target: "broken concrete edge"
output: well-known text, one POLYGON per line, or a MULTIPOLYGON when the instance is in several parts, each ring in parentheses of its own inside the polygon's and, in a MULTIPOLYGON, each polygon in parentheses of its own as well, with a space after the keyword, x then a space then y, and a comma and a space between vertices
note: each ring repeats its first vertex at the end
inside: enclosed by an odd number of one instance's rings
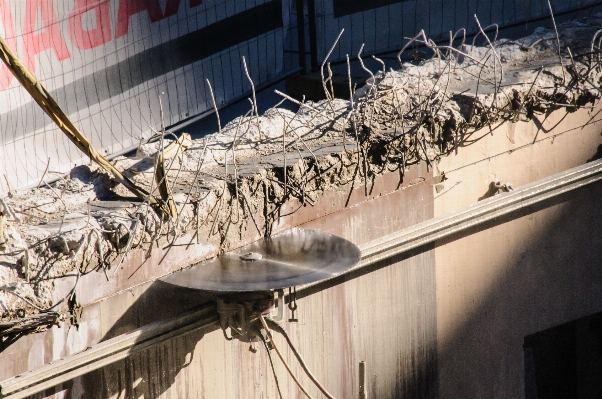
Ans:
MULTIPOLYGON (((485 223, 493 219, 530 206, 584 186, 602 180, 602 160, 597 160, 529 184, 507 193, 497 195, 449 215, 433 219, 427 221, 362 245, 362 259, 358 265, 343 275, 324 281, 297 287, 296 298, 300 299, 338 283, 342 279, 348 278, 377 263, 465 230, 485 223)), ((0 394, 4 398, 18 399, 29 396, 122 359, 148 347, 174 337, 183 335, 195 330, 202 329, 208 332, 219 328, 215 303, 209 302, 201 307, 142 327, 130 332, 97 344, 81 352, 0 382, 0 394)), ((287 293, 285 301, 289 301, 290 297, 287 293)))
MULTIPOLYGON (((325 192, 350 184, 368 191, 368 183, 384 173, 398 170, 402 177, 410 166, 423 162, 436 170, 438 160, 485 136, 505 121, 530 120, 536 115, 563 108, 570 112, 597 102, 600 96, 600 60, 584 41, 600 26, 600 20, 585 27, 577 24, 564 26, 562 38, 564 45, 574 45, 574 58, 558 65, 556 49, 546 41, 555 36, 551 31, 539 30, 519 44, 501 40, 490 47, 465 46, 443 58, 430 60, 419 66, 404 64, 401 72, 375 73, 363 89, 358 90, 353 101, 331 100, 315 104, 304 103, 296 114, 275 108, 261 117, 243 116, 224 127, 223 133, 195 143, 182 158, 171 161, 166 172, 172 188, 185 187, 173 195, 180 208, 176 221, 157 217, 147 205, 118 206, 106 211, 90 212, 91 204, 81 201, 99 198, 92 190, 125 195, 119 185, 113 187, 108 176, 101 171, 83 167, 74 169, 70 177, 50 187, 17 194, 7 200, 23 215, 24 223, 8 225, 10 251, 4 253, 5 264, 12 265, 0 278, 4 281, 22 281, 23 295, 35 298, 42 308, 52 309, 57 300, 54 287, 48 280, 75 272, 84 275, 93 270, 117 269, 127 257, 142 253, 152 256, 156 248, 171 248, 180 237, 194 235, 197 240, 225 252, 261 237, 271 235, 284 210, 312 206, 325 192), (271 153, 272 164, 263 164, 256 157, 271 153), (27 209, 28 200, 41 193, 42 197, 27 209), (69 219, 68 211, 80 211, 78 218, 69 219), (274 157, 280 150, 283 141, 283 161, 274 157), (329 144, 335 151, 317 152, 329 144), (177 181, 179 176, 187 173, 183 183, 177 181), (511 85, 500 86, 498 79, 511 85), (56 214, 62 219, 51 221, 56 214)), ((116 161, 137 184, 152 188, 152 179, 144 165, 159 150, 152 144, 141 146, 138 158, 121 158, 116 161)), ((24 309, 29 314, 36 314, 39 310, 11 297, 5 313, 8 319, 18 318, 17 309, 24 309)), ((170 271, 189 265, 182 263, 170 271)))

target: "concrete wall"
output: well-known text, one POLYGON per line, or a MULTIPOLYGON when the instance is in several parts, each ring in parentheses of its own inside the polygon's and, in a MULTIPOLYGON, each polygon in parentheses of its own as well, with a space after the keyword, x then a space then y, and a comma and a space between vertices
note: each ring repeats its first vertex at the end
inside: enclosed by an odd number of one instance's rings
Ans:
MULTIPOLYGON (((602 184, 596 183, 456 237, 438 243, 436 249, 438 378, 441 398, 520 398, 525 396, 525 371, 523 343, 526 336, 588 315, 602 311, 602 228, 602 210, 599 205, 602 198, 602 184)), ((471 147, 443 160, 440 166, 450 179, 444 183, 449 190, 435 198, 435 216, 468 206, 486 193, 489 182, 498 179, 519 186, 560 172, 576 165, 583 164, 595 154, 597 145, 601 143, 599 116, 596 111, 581 110, 568 116, 561 112, 555 112, 545 118, 541 115, 543 130, 530 123, 507 124, 471 147), (573 122, 581 120, 585 126, 575 130, 573 122)), ((595 352, 595 345, 589 349, 595 352)))
MULTIPOLYGON (((602 184, 596 183, 415 251, 311 289, 298 302, 299 323, 284 323, 313 372, 336 397, 357 397, 357 365, 360 360, 368 362, 368 388, 372 398, 525 397, 524 337, 602 310, 601 223, 602 184)), ((519 186, 584 163, 596 153, 602 125, 597 109, 569 113, 560 110, 540 118, 539 124, 521 122, 475 133, 480 140, 443 160, 438 167, 448 178, 439 194, 427 180, 433 173, 424 166, 411 168, 400 187, 398 173, 389 173, 375 180, 369 198, 364 197, 364 187, 346 187, 327 193, 319 202, 281 220, 275 230, 284 230, 295 225, 335 233, 360 244, 471 204, 487 194, 490 182, 498 178, 519 186)), ((246 343, 225 340, 219 330, 200 330, 171 339, 34 397, 144 398, 278 398, 266 351, 250 352, 246 343)), ((151 279, 174 268, 185 252, 173 252, 169 262, 149 261, 142 269, 133 256, 109 288, 96 275, 97 291, 104 293, 84 304, 84 320, 79 330, 66 327, 24 337, 0 352, 0 381, 132 330, 205 302, 207 298, 190 290, 170 288, 151 279)), ((285 397, 303 397, 276 359, 276 372, 285 397)), ((290 351, 286 356, 297 376, 302 373, 290 351)), ((213 249, 199 248, 188 260, 208 255, 213 249)), ((318 393, 304 376, 301 381, 318 397, 318 393)), ((285 348, 284 340, 276 338, 280 347, 285 348)))
MULTIPOLYGON (((470 397, 497 398, 525 398, 525 359, 523 347, 526 336, 589 315, 602 311, 602 270, 600 242, 602 235, 600 224, 602 217, 599 202, 602 197, 602 184, 596 183, 544 205, 515 215, 515 219, 501 220, 489 227, 449 242, 441 242, 436 250, 437 269, 438 379, 442 398, 470 397)), ((600 349, 595 343, 587 350, 600 353, 600 349)))
MULTIPOLYGON (((412 256, 399 258, 377 266, 364 274, 344 278, 316 289, 314 293, 298 300, 298 323, 284 323, 312 371, 336 397, 356 397, 358 388, 357 365, 361 359, 369 364, 371 397, 390 397, 395 392, 411 392, 414 398, 436 397, 436 313, 434 251, 426 247, 412 256)), ((138 398, 253 398, 279 398, 266 353, 260 345, 258 353, 250 353, 248 344, 237 341, 226 341, 219 330, 197 331, 174 339, 33 397, 138 398)), ((389 174, 375 182, 371 199, 365 200, 363 186, 355 188, 347 209, 342 209, 349 193, 344 189, 327 193, 314 208, 308 207, 281 222, 277 229, 284 230, 294 224, 338 234, 360 244, 431 218, 433 214, 432 188, 430 184, 413 185, 401 190, 395 190, 399 182, 399 174, 389 174)), ((96 320, 101 342, 169 313, 169 306, 176 313, 196 303, 192 290, 176 289, 156 281, 147 288, 138 287, 89 305, 93 319, 85 318, 88 326, 96 320)), ((72 350, 72 341, 58 343, 52 329, 32 353, 46 352, 48 357, 60 358, 62 353, 72 350)), ((298 389, 275 357, 277 376, 285 397, 296 397, 298 389)), ((1 361, 7 361, 18 352, 27 353, 37 337, 27 338, 0 354, 1 361)), ((431 174, 421 165, 408 174, 408 180, 412 181, 431 174)), ((302 373, 291 352, 285 355, 298 376, 302 373)), ((320 394, 305 376, 300 378, 316 398, 320 394)), ((286 342, 277 336, 279 348, 286 348, 286 342)), ((196 304, 207 299, 198 294, 196 304)), ((91 344, 99 337, 86 337, 91 344)))

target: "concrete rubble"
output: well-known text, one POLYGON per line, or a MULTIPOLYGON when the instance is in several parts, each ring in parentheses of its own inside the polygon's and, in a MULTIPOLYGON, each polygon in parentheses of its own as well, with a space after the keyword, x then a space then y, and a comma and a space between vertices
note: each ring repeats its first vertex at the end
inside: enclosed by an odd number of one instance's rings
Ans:
MULTIPOLYGON (((108 173, 94 165, 80 166, 51 184, 42 183, 38 188, 12 192, 3 198, 3 235, 0 239, 0 337, 28 331, 71 318, 77 304, 70 292, 62 302, 53 304, 55 279, 65 276, 79 276, 94 270, 104 270, 108 280, 128 252, 137 248, 148 252, 174 243, 178 237, 189 236, 192 243, 212 244, 221 251, 229 251, 247 230, 257 238, 270 235, 284 204, 295 203, 297 207, 314 205, 324 192, 350 183, 367 191, 371 180, 382 173, 399 171, 401 177, 411 166, 425 161, 442 183, 445 178, 437 166, 439 159, 478 140, 483 128, 489 128, 493 135, 496 126, 507 121, 528 120, 534 115, 565 107, 570 110, 592 106, 600 99, 602 15, 582 21, 572 21, 558 27, 561 53, 559 60, 556 31, 539 28, 532 35, 516 41, 495 38, 495 29, 475 38, 480 47, 458 35, 452 46, 436 44, 419 35, 410 46, 426 44, 432 58, 419 64, 403 63, 398 71, 374 71, 365 86, 356 91, 353 100, 331 99, 301 105, 297 113, 275 107, 260 116, 251 111, 226 125, 218 132, 193 142, 192 146, 166 162, 168 178, 179 216, 171 221, 131 195, 123 186, 114 185, 108 173)), ((134 157, 118 157, 114 165, 136 184, 156 193, 154 177, 155 154, 174 139, 169 133, 164 140, 140 145, 134 157)))

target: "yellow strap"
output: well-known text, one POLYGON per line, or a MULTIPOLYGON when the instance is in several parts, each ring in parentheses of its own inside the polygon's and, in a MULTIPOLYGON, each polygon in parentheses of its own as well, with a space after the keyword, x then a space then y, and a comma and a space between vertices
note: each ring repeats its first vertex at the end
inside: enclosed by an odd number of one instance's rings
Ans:
POLYGON ((82 133, 78 130, 64 113, 57 103, 36 78, 25 66, 12 51, 2 37, 0 37, 0 57, 21 84, 30 94, 37 103, 43 110, 57 125, 75 145, 93 161, 95 162, 108 172, 112 174, 115 179, 138 197, 144 200, 149 200, 150 204, 160 209, 169 216, 174 214, 159 201, 142 188, 138 186, 126 177, 105 158, 95 150, 93 146, 82 133))

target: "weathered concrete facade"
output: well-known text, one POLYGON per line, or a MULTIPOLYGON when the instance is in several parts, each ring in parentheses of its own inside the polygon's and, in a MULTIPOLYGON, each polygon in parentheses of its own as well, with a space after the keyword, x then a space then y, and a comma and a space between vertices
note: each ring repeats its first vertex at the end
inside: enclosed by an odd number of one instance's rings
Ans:
MULTIPOLYGON (((313 372, 336 397, 357 397, 357 363, 367 361, 369 394, 372 398, 525 397, 524 338, 529 335, 602 310, 602 275, 600 246, 602 211, 598 205, 602 186, 598 182, 474 229, 304 291, 299 300, 298 323, 284 323, 313 372)), ((497 179, 519 186, 582 164, 595 155, 600 139, 599 107, 575 112, 554 111, 539 125, 532 122, 505 123, 491 133, 486 128, 479 142, 443 159, 438 168, 448 176, 438 194, 429 180, 433 173, 424 165, 411 168, 400 187, 399 174, 389 173, 377 178, 367 199, 362 186, 327 192, 319 202, 279 221, 275 232, 298 226, 335 233, 359 245, 474 203, 487 194, 491 182, 497 179)), ((170 338, 149 348, 39 394, 33 397, 146 398, 278 398, 266 352, 251 353, 245 343, 225 340, 216 326, 170 338)), ((174 289, 154 280, 175 266, 170 262, 191 262, 211 255, 215 249, 195 245, 174 247, 161 263, 162 253, 146 261, 134 251, 118 276, 101 289, 92 289, 92 277, 77 288, 84 308, 80 329, 55 327, 43 333, 24 336, 0 353, 0 380, 5 380, 129 332, 134 329, 205 303, 208 299, 191 290, 174 289)), ((285 398, 302 396, 281 365, 276 362, 276 373, 285 398)), ((301 373, 291 353, 287 357, 295 372, 301 373)))
MULTIPOLYGON (((356 396, 357 379, 356 363, 365 359, 374 369, 371 391, 375 397, 387 396, 388 392, 414 390, 420 398, 426 393, 434 398, 436 375, 436 321, 434 252, 427 249, 413 257, 392 262, 360 277, 326 288, 299 300, 299 323, 286 325, 312 369, 334 393, 342 397, 356 396), (403 346, 403 352, 391 351, 392 343, 403 346)), ((212 328, 168 341, 156 347, 84 376, 55 389, 74 397, 160 397, 262 397, 276 397, 277 394, 265 352, 250 353, 247 344, 225 340, 220 330, 212 328)), ((63 330, 54 328, 43 334, 31 335, 15 343, 0 355, 9 362, 19 352, 29 352, 32 359, 13 363, 13 367, 4 370, 6 376, 22 372, 34 362, 55 360, 71 352, 110 338, 157 318, 169 316, 206 299, 186 289, 174 289, 161 282, 154 282, 121 292, 84 307, 84 322, 79 332, 72 328, 64 339, 63 330), (69 339, 70 334, 78 335, 80 347, 74 348, 77 339, 69 339)), ((322 199, 324 204, 306 208, 281 223, 277 229, 283 230, 295 225, 332 232, 362 243, 430 218, 433 214, 432 185, 418 184, 405 189, 395 190, 399 182, 398 175, 390 174, 375 182, 372 198, 365 200, 362 186, 354 191, 348 209, 341 209, 349 193, 345 191, 331 192, 322 199)), ((277 368, 282 392, 296 392, 296 385, 286 377, 284 368, 277 368)), ((430 174, 421 166, 405 176, 421 181, 430 174)), ((140 263, 132 260, 127 269, 135 270, 140 263)), ((162 267, 156 263, 147 265, 150 269, 162 267)), ((127 276, 131 270, 121 270, 127 276)))
MULTIPOLYGON (((378 72, 350 101, 334 100, 301 105, 297 114, 276 108, 261 116, 240 117, 169 164, 174 195, 181 206, 177 217, 161 218, 143 204, 132 204, 106 174, 81 167, 64 186, 65 197, 53 198, 53 188, 39 189, 52 203, 33 192, 15 194, 11 204, 28 217, 14 225, 0 267, 9 278, 0 287, 3 305, 0 362, 0 386, 6 398, 29 397, 156 398, 193 397, 279 397, 266 352, 249 350, 248 344, 223 339, 213 295, 168 285, 160 278, 184 267, 293 227, 315 229, 344 237, 361 247, 362 261, 346 275, 299 289, 297 323, 284 322, 314 373, 336 397, 358 397, 357 361, 368 362, 368 389, 373 398, 522 397, 532 399, 565 379, 552 377, 569 374, 572 397, 598 394, 595 371, 602 368, 597 356, 602 340, 593 320, 602 314, 600 254, 600 212, 597 200, 601 192, 602 166, 600 84, 602 67, 583 38, 598 38, 602 17, 562 26, 563 40, 576 54, 559 61, 553 31, 540 30, 520 42, 503 41, 483 47, 461 46, 451 49, 469 60, 435 58, 418 66, 405 63, 400 71, 378 72), (42 329, 57 322, 58 326, 21 337, 18 328, 51 313, 58 318, 35 325, 42 329), (595 173, 591 179, 569 180, 574 167, 595 173), (24 301, 28 295, 39 299, 37 308, 24 301), (468 219, 450 219, 463 213, 468 219)), ((156 151, 163 151, 163 141, 142 145, 136 157, 117 160, 117 166, 152 191, 156 151)), ((278 362, 275 371, 286 398, 301 395, 278 362)), ((285 353, 296 374, 301 374, 292 353, 285 353)), ((440 56, 445 47, 428 46, 440 56)))
MULTIPOLYGON (((582 317, 602 311, 602 277, 600 241, 602 237, 600 200, 602 193, 602 185, 597 183, 546 202, 539 206, 527 208, 511 216, 438 243, 436 248, 438 380, 441 397, 459 397, 516 398, 525 397, 525 364, 523 345, 526 336, 582 317)), ((489 137, 453 157, 446 158, 440 166, 449 178, 445 184, 455 188, 435 199, 435 214, 441 214, 467 206, 486 193, 486 182, 498 179, 519 186, 585 163, 595 155, 597 145, 601 142, 599 122, 586 125, 600 119, 597 110, 581 110, 573 114, 553 113, 546 117, 541 131, 533 123, 506 124, 489 137), (572 126, 577 119, 582 122, 572 126)), ((595 344, 590 350, 596 352, 595 344)))

